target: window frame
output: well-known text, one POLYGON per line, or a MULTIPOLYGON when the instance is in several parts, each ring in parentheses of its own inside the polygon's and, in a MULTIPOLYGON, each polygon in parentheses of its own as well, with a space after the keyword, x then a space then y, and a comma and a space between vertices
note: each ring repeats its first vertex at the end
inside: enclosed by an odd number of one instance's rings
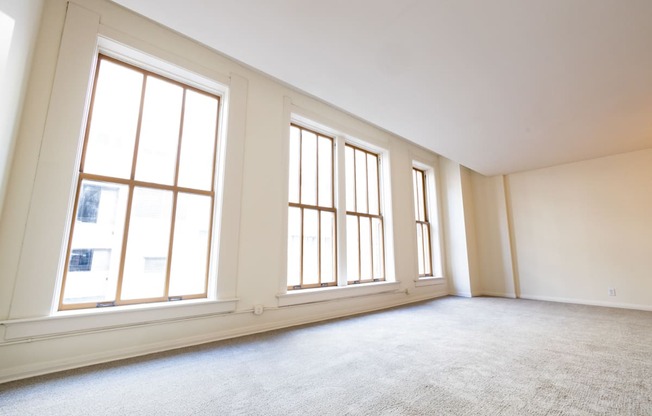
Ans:
POLYGON ((281 306, 295 305, 331 299, 337 299, 366 294, 392 292, 398 290, 400 285, 395 276, 393 236, 393 228, 391 198, 391 183, 389 179, 390 155, 388 148, 391 139, 378 132, 367 133, 358 129, 354 125, 347 122, 338 122, 310 109, 293 104, 291 97, 285 97, 284 108, 287 122, 283 138, 286 170, 285 183, 286 187, 282 197, 284 205, 288 207, 289 197, 288 175, 289 171, 289 161, 290 125, 296 124, 309 130, 334 138, 335 153, 334 166, 335 203, 337 223, 337 267, 338 272, 337 285, 302 289, 289 289, 287 282, 287 268, 288 216, 284 214, 284 247, 282 252, 285 259, 280 273, 277 297, 281 306), (384 281, 370 281, 359 284, 355 284, 347 282, 346 207, 345 159, 345 148, 347 144, 378 156, 379 211, 383 214, 383 245, 384 281))
MULTIPOLYGON (((57 300, 57 311, 64 311, 112 306, 138 305, 150 303, 209 298, 209 287, 211 283, 211 264, 217 261, 213 259, 215 255, 217 190, 217 179, 224 114, 223 107, 223 93, 216 91, 207 85, 199 86, 196 81, 173 75, 162 69, 158 70, 149 63, 140 61, 136 58, 124 57, 112 51, 98 48, 95 56, 93 73, 88 86, 90 92, 89 103, 84 119, 85 126, 82 130, 81 143, 81 154, 76 166, 74 198, 69 207, 71 217, 65 238, 65 250, 57 300), (79 200, 85 180, 104 183, 108 185, 122 185, 128 187, 128 197, 122 241, 120 248, 120 259, 114 301, 63 303, 69 269, 75 225, 78 216, 79 200), (102 59, 138 72, 143 76, 138 118, 138 128, 134 141, 133 156, 130 177, 126 179, 84 172, 86 152, 88 145, 98 77, 102 59), (135 188, 154 190, 165 190, 172 193, 172 210, 170 220, 169 242, 167 252, 167 263, 165 269, 165 284, 163 296, 132 299, 121 299, 122 285, 129 238, 128 234, 130 218, 133 214, 132 205, 135 188), (135 179, 139 146, 141 118, 143 117, 147 77, 159 79, 182 88, 180 119, 173 185, 143 181, 135 179), (177 201, 180 193, 210 197, 207 244, 206 269, 202 293, 179 296, 169 296, 177 201), (181 151, 187 90, 216 99, 216 119, 211 168, 210 190, 178 186, 181 161, 181 151)), ((157 58, 148 58, 155 64, 166 65, 157 58)), ((179 68, 176 70, 182 74, 187 71, 179 68)), ((101 37, 99 43, 103 43, 101 37)))
POLYGON ((338 285, 338 227, 336 189, 336 162, 336 138, 331 135, 320 132, 316 129, 310 128, 293 121, 290 124, 290 131, 293 127, 299 129, 300 138, 299 155, 299 165, 298 202, 291 202, 288 196, 288 218, 290 208, 297 208, 301 210, 301 236, 300 240, 301 252, 299 262, 299 285, 287 285, 287 290, 296 290, 329 287, 338 285), (321 261, 322 257, 321 246, 321 238, 318 238, 318 283, 310 284, 304 284, 304 221, 306 209, 313 210, 318 212, 318 235, 321 236, 321 212, 333 212, 334 224, 333 282, 322 282, 322 274, 321 261), (316 164, 315 203, 314 205, 301 202, 302 198, 302 168, 303 154, 302 150, 303 142, 303 130, 316 135, 316 164), (323 206, 319 204, 319 147, 318 143, 320 137, 331 140, 331 207, 323 206))
MULTIPOLYGON (((445 263, 442 228, 442 215, 438 169, 439 164, 437 157, 425 157, 420 153, 412 153, 412 159, 411 170, 416 169, 422 171, 425 177, 424 186, 425 190, 424 201, 427 212, 430 229, 430 252, 431 275, 423 276, 419 276, 418 265, 418 260, 416 226, 413 230, 414 234, 413 240, 415 257, 414 261, 415 271, 415 286, 419 286, 442 283, 444 279, 445 263)), ((412 201, 413 205, 413 218, 416 211, 414 205, 414 193, 412 201)), ((411 177, 412 188, 414 188, 414 182, 412 174, 411 177)))
POLYGON ((432 232, 432 227, 430 221, 430 209, 428 184, 426 170, 413 166, 412 169, 414 199, 416 204, 419 204, 419 191, 421 194, 420 196, 422 207, 415 206, 415 218, 417 239, 417 254, 419 253, 419 240, 421 240, 421 247, 423 266, 420 262, 417 255, 417 274, 419 278, 426 278, 434 276, 433 267, 432 232), (419 188, 416 174, 421 177, 421 185, 419 188), (419 214, 419 209, 423 208, 423 220, 419 214), (423 236, 424 229, 427 230, 427 238, 423 236), (421 228, 421 239, 419 239, 418 229, 421 228), (419 273, 422 265, 424 273, 419 273), (427 251, 426 248, 426 241, 427 243, 427 251), (428 263, 425 262, 428 258, 428 263))

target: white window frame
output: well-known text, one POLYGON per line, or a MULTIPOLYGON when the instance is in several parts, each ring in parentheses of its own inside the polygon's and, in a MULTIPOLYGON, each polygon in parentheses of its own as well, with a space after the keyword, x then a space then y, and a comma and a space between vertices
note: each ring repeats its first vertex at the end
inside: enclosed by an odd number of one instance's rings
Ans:
MULTIPOLYGON (((414 238, 413 236, 415 276, 414 282, 416 287, 444 283, 444 265, 443 238, 441 224, 441 209, 439 193, 439 187, 437 170, 438 164, 436 159, 422 158, 412 154, 413 158, 410 170, 410 178, 412 178, 412 169, 415 168, 424 172, 425 176, 426 198, 425 198, 427 214, 430 226, 431 262, 432 276, 419 277, 418 266, 416 227, 413 227, 414 238)), ((414 200, 412 197, 412 216, 415 211, 414 200)), ((412 188, 414 187, 412 180, 412 188)))
MULTIPOLYGON (((389 142, 367 134, 362 134, 349 125, 330 120, 315 112, 292 104, 291 99, 287 97, 285 104, 287 126, 283 142, 284 146, 286 177, 289 170, 289 130, 292 123, 334 138, 335 146, 334 174, 335 178, 335 204, 337 220, 337 286, 291 290, 287 290, 287 261, 284 261, 280 275, 277 298, 280 306, 287 306, 364 295, 397 291, 400 285, 395 276, 391 198, 390 163, 389 142), (385 256, 385 281, 354 284, 347 283, 346 205, 345 144, 349 144, 379 155, 380 211, 383 216, 385 256)), ((287 259, 287 212, 284 218, 283 257, 287 259)), ((285 180, 284 205, 288 205, 289 184, 285 180)))

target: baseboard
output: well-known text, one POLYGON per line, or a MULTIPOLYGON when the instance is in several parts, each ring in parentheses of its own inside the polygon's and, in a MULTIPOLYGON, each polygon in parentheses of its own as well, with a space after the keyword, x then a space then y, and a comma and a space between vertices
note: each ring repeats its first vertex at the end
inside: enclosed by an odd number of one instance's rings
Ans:
POLYGON ((611 302, 592 300, 572 298, 542 296, 525 294, 521 294, 519 298, 524 299, 546 301, 562 303, 567 303, 594 306, 618 308, 627 309, 647 311, 652 311, 652 305, 643 305, 627 303, 623 303, 611 302))
POLYGON ((454 296, 471 298, 474 295, 470 292, 466 291, 454 291, 456 292, 451 292, 450 295, 454 296))
MULTIPOLYGON (((0 384, 21 379, 114 361, 142 356, 187 347, 276 330, 362 314, 406 305, 447 296, 447 293, 429 293, 396 300, 385 301, 381 304, 367 307, 351 307, 339 309, 335 308, 327 313, 320 312, 311 314, 297 313, 295 318, 211 332, 202 335, 170 340, 133 347, 80 356, 59 360, 41 362, 0 370, 0 384)), ((300 305, 292 307, 294 309, 307 309, 310 305, 300 305)), ((267 309, 265 313, 274 313, 282 308, 267 309)), ((218 319, 235 315, 230 314, 218 317, 218 319)), ((74 338, 75 334, 69 337, 74 338)))
POLYGON ((509 298, 515 299, 516 295, 514 293, 498 292, 492 292, 484 291, 486 292, 482 292, 480 296, 496 297, 509 298))

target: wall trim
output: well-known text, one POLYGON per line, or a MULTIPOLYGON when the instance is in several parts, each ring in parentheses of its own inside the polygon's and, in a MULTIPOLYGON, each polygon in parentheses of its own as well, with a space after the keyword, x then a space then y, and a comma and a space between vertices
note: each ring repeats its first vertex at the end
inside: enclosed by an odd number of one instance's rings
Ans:
POLYGON ((569 298, 560 297, 542 296, 525 294, 521 294, 518 298, 523 299, 554 302, 560 303, 564 303, 585 305, 615 308, 629 309, 633 310, 652 311, 652 305, 634 304, 591 300, 587 299, 569 298))
MULTIPOLYGON (((172 339, 161 342, 98 353, 94 353, 57 360, 33 363, 0 370, 0 384, 21 379, 98 364, 141 356, 244 336, 346 317, 373 312, 447 296, 447 293, 429 293, 425 295, 413 295, 408 299, 400 294, 388 294, 393 296, 393 300, 381 299, 376 305, 368 306, 345 306, 341 309, 332 308, 325 312, 309 313, 305 314, 301 313, 294 314, 291 318, 283 320, 274 320, 270 322, 214 331, 209 333, 177 339, 172 339)), ((196 319, 221 319, 244 314, 251 314, 252 311, 243 311, 220 316, 202 317, 196 319)), ((288 308, 265 308, 265 314, 279 313, 288 308)), ((310 305, 300 305, 293 308, 306 308, 310 305)), ((74 338, 77 334, 72 334, 67 338, 74 338)), ((45 339, 37 342, 45 343, 49 340, 45 339)), ((0 343, 0 352, 3 347, 0 343)))

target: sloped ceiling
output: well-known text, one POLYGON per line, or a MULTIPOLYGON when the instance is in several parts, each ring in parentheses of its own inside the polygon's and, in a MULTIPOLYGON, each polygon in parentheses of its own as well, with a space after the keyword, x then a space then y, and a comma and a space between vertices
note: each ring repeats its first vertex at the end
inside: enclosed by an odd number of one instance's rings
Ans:
POLYGON ((204 0, 115 0, 113 1, 379 126, 486 175, 509 173, 652 147, 652 0, 204 0))

